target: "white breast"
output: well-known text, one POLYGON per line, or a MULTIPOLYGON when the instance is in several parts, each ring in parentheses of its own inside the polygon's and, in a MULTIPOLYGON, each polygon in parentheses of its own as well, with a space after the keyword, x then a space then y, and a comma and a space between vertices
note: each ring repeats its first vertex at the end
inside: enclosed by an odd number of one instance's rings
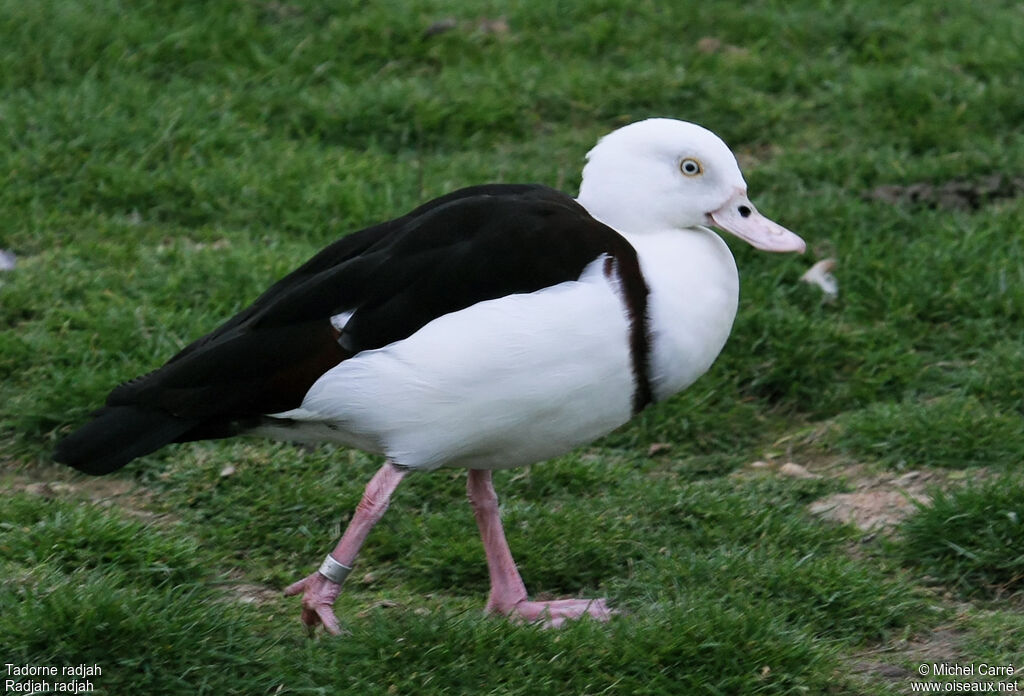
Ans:
POLYGON ((481 303, 432 321, 407 339, 377 350, 364 352, 332 368, 313 385, 299 409, 278 415, 307 421, 318 436, 388 455, 402 466, 431 469, 442 465, 481 468, 510 468, 556 456, 609 432, 630 419, 633 380, 628 343, 628 323, 621 298, 602 273, 603 259, 591 264, 580 279, 533 293, 514 295, 481 303))
POLYGON ((708 370, 728 338, 737 309, 739 288, 738 274, 733 257, 727 245, 716 233, 704 228, 631 235, 628 239, 638 251, 641 267, 649 287, 649 325, 652 338, 651 379, 656 399, 662 400, 687 387, 708 370))

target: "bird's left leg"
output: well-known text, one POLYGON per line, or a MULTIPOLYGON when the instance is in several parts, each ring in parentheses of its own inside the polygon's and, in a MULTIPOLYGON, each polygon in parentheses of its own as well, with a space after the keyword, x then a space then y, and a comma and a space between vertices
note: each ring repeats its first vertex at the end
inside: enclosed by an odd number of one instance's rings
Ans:
POLYGON ((319 570, 286 588, 283 593, 287 596, 302 593, 302 620, 311 633, 321 622, 327 631, 334 635, 341 634, 341 629, 331 607, 340 593, 341 587, 371 529, 381 518, 389 506, 391 496, 407 472, 388 461, 374 476, 368 484, 352 519, 336 547, 328 556, 319 570))

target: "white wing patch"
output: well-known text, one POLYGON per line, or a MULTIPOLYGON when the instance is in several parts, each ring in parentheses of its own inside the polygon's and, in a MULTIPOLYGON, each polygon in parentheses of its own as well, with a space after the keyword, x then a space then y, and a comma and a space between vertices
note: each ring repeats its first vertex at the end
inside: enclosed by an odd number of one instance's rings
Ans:
POLYGON ((355 313, 353 309, 352 311, 348 311, 337 314, 330 317, 330 321, 333 327, 340 332, 343 330, 345 326, 355 313))

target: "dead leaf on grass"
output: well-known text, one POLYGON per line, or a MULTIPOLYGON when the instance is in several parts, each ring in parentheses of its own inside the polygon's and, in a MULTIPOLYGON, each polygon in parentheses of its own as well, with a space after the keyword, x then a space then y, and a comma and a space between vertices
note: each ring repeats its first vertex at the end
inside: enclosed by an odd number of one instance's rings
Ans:
POLYGON ((485 35, 503 36, 509 33, 510 27, 508 20, 503 16, 493 18, 483 17, 473 21, 462 22, 454 17, 445 17, 430 24, 423 32, 424 38, 430 38, 456 30, 460 30, 466 33, 476 31, 485 35))
POLYGON ((254 3, 262 12, 266 21, 274 22, 302 17, 304 13, 303 8, 296 5, 280 2, 270 1, 268 2, 256 2, 254 3))
POLYGON ((457 19, 453 17, 447 17, 431 23, 424 31, 424 37, 429 38, 443 34, 457 28, 459 24, 457 19))
POLYGON ((741 47, 726 43, 716 37, 706 36, 698 40, 696 47, 699 52, 707 54, 724 53, 732 55, 746 55, 748 50, 741 47))
POLYGON ((838 282, 833 273, 836 266, 836 261, 832 258, 826 258, 816 263, 806 272, 801 276, 800 280, 806 283, 816 286, 821 289, 825 296, 826 300, 830 301, 838 297, 838 282))
POLYGON ((379 600, 370 605, 363 610, 357 613, 357 618, 365 618, 370 615, 371 612, 377 609, 385 609, 398 607, 402 606, 397 602, 392 600, 382 599, 384 600, 379 600))
POLYGON ((697 45, 698 52, 707 53, 714 53, 721 49, 722 45, 722 41, 714 37, 706 36, 698 40, 697 45))
POLYGON ((654 457, 669 452, 672 447, 672 443, 660 442, 655 442, 650 445, 647 452, 647 457, 654 457))
POLYGON ((499 17, 495 18, 481 18, 477 23, 478 30, 485 34, 503 35, 508 33, 510 29, 509 23, 505 17, 499 17))

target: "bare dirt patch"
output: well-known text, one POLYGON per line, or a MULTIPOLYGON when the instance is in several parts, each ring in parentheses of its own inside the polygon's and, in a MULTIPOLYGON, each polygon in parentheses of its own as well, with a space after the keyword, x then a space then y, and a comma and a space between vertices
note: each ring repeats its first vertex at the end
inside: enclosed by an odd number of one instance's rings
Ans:
MULTIPOLYGON (((810 504, 807 509, 819 518, 844 524, 853 524, 866 533, 890 533, 904 519, 913 513, 919 504, 928 504, 928 489, 935 487, 944 487, 961 484, 965 475, 959 471, 920 469, 902 473, 873 470, 867 465, 835 457, 809 457, 805 460, 796 454, 797 461, 754 461, 740 475, 758 474, 798 479, 830 479, 847 481, 852 490, 829 495, 810 504)), ((983 478, 988 473, 982 469, 976 469, 971 471, 974 479, 983 478)))
POLYGON ((901 693, 912 693, 911 683, 923 679, 916 667, 922 664, 943 663, 956 664, 970 662, 961 646, 964 635, 954 628, 940 627, 931 632, 873 650, 860 653, 850 661, 849 668, 852 673, 862 678, 866 685, 876 685, 880 682, 887 682, 895 686, 902 686, 901 693))
POLYGON ((154 512, 152 502, 152 494, 129 480, 115 477, 90 477, 77 474, 63 467, 53 466, 17 467, 0 462, 0 490, 7 492, 22 492, 45 499, 64 498, 75 498, 105 507, 116 507, 131 517, 144 521, 151 521, 171 518, 169 514, 154 512))
POLYGON ((866 198, 890 203, 935 208, 970 210, 976 210, 998 199, 1013 198, 1024 194, 1024 177, 1016 177, 999 174, 995 174, 980 179, 972 180, 954 180, 938 184, 923 182, 906 185, 886 185, 877 187, 866 193, 866 198))
POLYGON ((824 519, 844 523, 852 523, 865 532, 885 531, 893 528, 916 509, 916 504, 926 503, 929 499, 925 492, 926 487, 939 483, 944 477, 936 472, 912 471, 899 475, 882 474, 856 480, 855 491, 833 494, 812 503, 808 508, 811 513, 824 519))

